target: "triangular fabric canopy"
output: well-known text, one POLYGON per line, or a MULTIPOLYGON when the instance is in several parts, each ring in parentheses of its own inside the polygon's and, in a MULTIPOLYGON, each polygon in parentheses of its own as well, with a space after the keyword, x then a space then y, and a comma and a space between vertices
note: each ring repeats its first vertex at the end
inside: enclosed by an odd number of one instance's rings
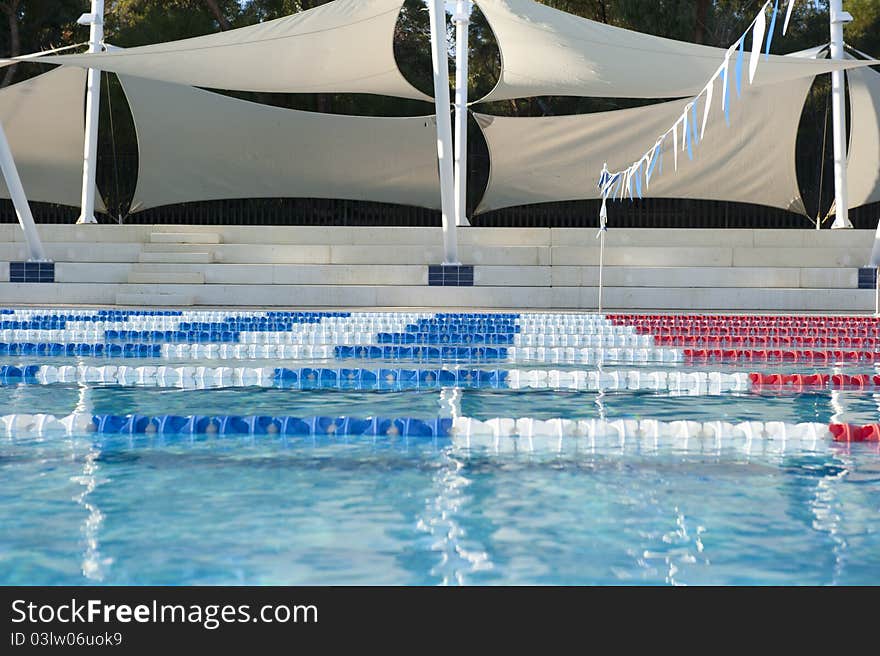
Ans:
POLYGON ((307 11, 240 29, 177 41, 95 54, 69 55, 35 58, 36 61, 85 67, 163 81, 216 89, 262 92, 317 93, 367 93, 425 100, 431 99, 406 81, 396 63, 393 50, 393 35, 403 0, 336 0, 307 11))
POLYGON ((266 106, 194 88, 126 76, 120 78, 131 107, 139 143, 139 175, 131 211, 171 204, 218 199, 291 197, 334 198, 404 204, 438 209, 440 201, 439 177, 436 153, 436 124, 433 116, 412 118, 374 118, 314 113, 266 106))
MULTIPOLYGON (((495 34, 501 52, 502 68, 498 85, 481 101, 492 101, 515 98, 548 95, 631 98, 671 98, 697 95, 724 60, 726 50, 672 40, 619 28, 575 16, 529 0, 479 0, 478 4, 495 34)), ((810 60, 771 55, 765 62, 763 58, 754 84, 766 85, 851 67, 864 66, 864 62, 832 60, 810 60)))
MULTIPOLYGON (((79 206, 81 201, 84 134, 84 106, 86 71, 74 68, 59 68, 0 90, 0 120, 6 133, 27 197, 33 201, 79 206)), ((0 175, 0 197, 9 199, 9 194, 4 179, 0 175)), ((96 198, 97 210, 105 211, 99 193, 96 198)))
MULTIPOLYGON (((491 163, 490 180, 478 213, 506 207, 546 202, 600 198, 597 180, 606 160, 610 171, 622 170, 640 158, 651 145, 677 121, 687 103, 680 100, 631 109, 572 116, 531 118, 495 117, 479 114, 475 115, 488 143, 491 163)), ((731 83, 730 125, 726 126, 721 104, 722 84, 716 80, 715 99, 703 141, 693 147, 693 161, 683 147, 683 132, 678 130, 678 172, 675 166, 671 134, 665 142, 648 187, 641 189, 644 197, 702 199, 763 204, 804 214, 795 167, 795 149, 800 115, 813 78, 803 78, 771 86, 744 88, 740 99, 731 83)), ((696 114, 702 121, 705 94, 698 105, 696 114)))
POLYGON ((847 171, 848 181, 848 198, 850 207, 855 207, 880 201, 880 73, 866 68, 847 72, 850 93, 851 137, 847 171))

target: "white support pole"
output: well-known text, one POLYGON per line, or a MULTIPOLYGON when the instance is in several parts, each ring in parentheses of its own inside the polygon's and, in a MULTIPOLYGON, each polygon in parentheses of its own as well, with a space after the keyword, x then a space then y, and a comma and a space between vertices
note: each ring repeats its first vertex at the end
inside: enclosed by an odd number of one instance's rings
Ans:
MULTIPOLYGON (((83 175, 81 206, 81 213, 77 221, 78 224, 92 224, 97 223, 94 210, 95 206, 98 132, 101 88, 101 70, 89 69, 87 83, 83 175)), ((89 53, 96 53, 101 51, 104 34, 104 0, 92 0, 91 5, 92 9, 91 14, 85 14, 79 18, 79 24, 90 24, 89 53)))
POLYGON ((455 210, 453 160, 448 61, 448 47, 446 35, 446 16, 444 0, 427 0, 429 8, 437 130, 437 143, 441 193, 442 222, 444 241, 444 265, 459 265, 455 210))
MULTIPOLYGON (((845 110, 846 106, 845 93, 845 80, 843 71, 831 72, 832 86, 833 135, 835 196, 835 219, 831 229, 849 228, 853 227, 848 217, 847 169, 847 130, 845 110)), ((830 0, 830 32, 831 36, 830 55, 832 59, 844 59, 844 45, 843 26, 852 21, 852 16, 842 10, 842 0, 830 0)))
POLYGON ((455 192, 456 215, 455 220, 457 226, 470 226, 467 215, 468 151, 468 92, 469 70, 469 29, 472 4, 470 0, 458 0, 453 18, 456 28, 456 82, 455 105, 455 192))
POLYGON ((2 125, 0 125, 0 166, 18 218, 23 230, 28 250, 29 261, 47 261, 45 254, 20 178, 9 143, 2 125))

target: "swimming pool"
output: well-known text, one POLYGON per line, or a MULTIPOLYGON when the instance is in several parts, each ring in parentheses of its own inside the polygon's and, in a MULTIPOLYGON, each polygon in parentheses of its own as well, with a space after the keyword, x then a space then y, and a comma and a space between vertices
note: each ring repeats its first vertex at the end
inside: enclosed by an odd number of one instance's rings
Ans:
POLYGON ((879 323, 872 319, 692 317, 518 313, 500 314, 123 311, 18 308, 0 313, 0 584, 875 584, 880 582, 880 444, 876 442, 880 379, 874 380, 879 323))

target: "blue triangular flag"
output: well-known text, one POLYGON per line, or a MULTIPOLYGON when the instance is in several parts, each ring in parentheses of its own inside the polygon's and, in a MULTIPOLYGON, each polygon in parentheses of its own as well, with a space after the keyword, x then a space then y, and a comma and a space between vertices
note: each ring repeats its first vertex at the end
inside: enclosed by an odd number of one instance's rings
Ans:
POLYGON ((770 24, 769 32, 767 38, 765 54, 765 59, 769 58, 770 51, 778 13, 779 0, 775 0, 773 12, 770 24))

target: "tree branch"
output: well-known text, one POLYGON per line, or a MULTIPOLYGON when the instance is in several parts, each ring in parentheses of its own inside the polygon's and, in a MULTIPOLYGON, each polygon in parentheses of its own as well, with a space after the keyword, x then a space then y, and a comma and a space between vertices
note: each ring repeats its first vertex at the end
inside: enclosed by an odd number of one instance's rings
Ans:
POLYGON ((218 23, 221 31, 227 31, 233 28, 232 27, 231 23, 221 10, 216 0, 204 0, 205 4, 218 23))

